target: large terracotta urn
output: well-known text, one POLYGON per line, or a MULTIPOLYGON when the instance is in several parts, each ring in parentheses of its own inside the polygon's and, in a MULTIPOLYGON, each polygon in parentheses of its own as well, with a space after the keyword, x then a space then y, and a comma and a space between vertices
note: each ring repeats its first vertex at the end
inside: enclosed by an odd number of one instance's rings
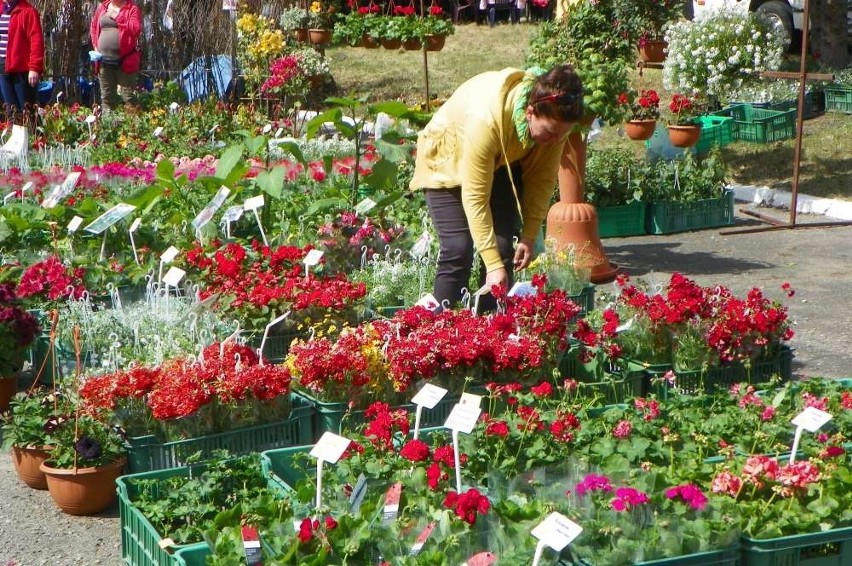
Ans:
POLYGON ((39 447, 28 447, 12 446, 12 458, 14 466, 19 478, 27 485, 32 488, 44 490, 48 488, 46 477, 40 466, 49 456, 49 447, 45 446, 39 447))
POLYGON ((599 237, 598 220, 595 208, 584 200, 584 181, 586 158, 586 141, 582 132, 574 130, 569 136, 565 144, 558 175, 560 198, 551 208, 547 217, 547 237, 556 239, 556 250, 562 250, 572 246, 575 251, 575 266, 590 269, 592 283, 603 283, 613 280, 618 271, 618 266, 609 262, 599 237))

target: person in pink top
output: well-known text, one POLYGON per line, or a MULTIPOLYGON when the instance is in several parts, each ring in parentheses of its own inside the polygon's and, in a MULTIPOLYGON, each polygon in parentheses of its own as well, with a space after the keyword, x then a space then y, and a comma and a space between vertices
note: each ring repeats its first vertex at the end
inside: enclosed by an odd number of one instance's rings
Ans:
POLYGON ((117 108, 120 99, 126 104, 132 102, 138 79, 137 75, 141 65, 141 52, 138 45, 143 26, 141 10, 132 0, 105 0, 96 9, 90 27, 90 34, 93 47, 101 55, 97 63, 103 109, 107 111, 117 108))
POLYGON ((40 17, 36 9, 26 0, 3 0, 0 12, 0 94, 6 108, 23 109, 27 104, 34 105, 36 98, 35 88, 44 70, 44 45, 40 17))

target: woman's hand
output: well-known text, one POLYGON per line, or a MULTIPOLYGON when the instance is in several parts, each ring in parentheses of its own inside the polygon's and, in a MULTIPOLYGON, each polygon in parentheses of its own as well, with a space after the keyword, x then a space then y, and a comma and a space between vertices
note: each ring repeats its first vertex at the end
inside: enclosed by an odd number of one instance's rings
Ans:
POLYGON ((507 289, 509 280, 507 270, 503 267, 487 272, 485 280, 485 286, 489 289, 495 285, 499 285, 507 289))
POLYGON ((518 243, 515 250, 513 265, 515 272, 525 269, 529 265, 533 257, 534 241, 523 237, 518 243))
POLYGON ((35 87, 39 83, 40 75, 38 72, 34 71, 29 71, 28 76, 28 83, 31 87, 35 87))

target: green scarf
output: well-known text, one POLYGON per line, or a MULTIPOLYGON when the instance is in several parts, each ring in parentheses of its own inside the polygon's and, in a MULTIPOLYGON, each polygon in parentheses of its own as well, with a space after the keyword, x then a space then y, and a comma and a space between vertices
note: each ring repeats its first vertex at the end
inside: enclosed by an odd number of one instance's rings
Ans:
POLYGON ((514 106, 512 118, 521 144, 526 150, 534 143, 529 134, 529 125, 526 116, 526 111, 531 91, 536 79, 547 71, 539 67, 533 67, 525 70, 525 75, 521 82, 519 93, 514 106))

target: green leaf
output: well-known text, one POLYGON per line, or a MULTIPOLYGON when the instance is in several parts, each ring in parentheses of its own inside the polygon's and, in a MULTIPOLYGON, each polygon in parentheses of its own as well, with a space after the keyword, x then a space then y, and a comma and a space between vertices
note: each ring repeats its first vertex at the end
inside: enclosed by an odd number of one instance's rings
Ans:
POLYGON ((219 159, 215 172, 215 176, 220 179, 226 179, 239 161, 242 159, 243 151, 240 146, 229 146, 219 159))
POLYGON ((375 189, 384 190, 388 190, 396 186, 397 179, 398 167, 393 163, 385 159, 381 159, 374 164, 370 173, 363 178, 364 182, 375 189))
POLYGON ((175 180, 174 175, 175 168, 174 165, 170 159, 163 159, 157 164, 156 171, 156 178, 161 182, 168 185, 173 184, 175 180))
POLYGON ((276 166, 272 170, 259 173, 256 179, 257 185, 266 193, 275 198, 280 198, 282 193, 283 186, 287 172, 285 168, 280 166, 276 166))
POLYGON ((281 142, 276 147, 280 150, 285 151, 292 155, 297 161, 303 165, 306 165, 306 160, 298 144, 294 142, 281 142))
POLYGON ((315 137, 325 122, 331 122, 335 124, 341 120, 342 116, 342 110, 339 108, 332 108, 316 116, 307 122, 305 126, 306 136, 310 139, 315 137))

